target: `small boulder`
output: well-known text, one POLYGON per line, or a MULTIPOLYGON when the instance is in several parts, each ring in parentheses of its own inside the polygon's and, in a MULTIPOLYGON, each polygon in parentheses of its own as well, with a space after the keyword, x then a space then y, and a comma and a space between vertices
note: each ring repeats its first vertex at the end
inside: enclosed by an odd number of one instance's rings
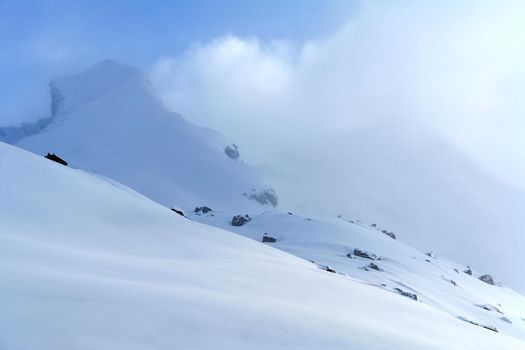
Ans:
POLYGON ((45 158, 53 161, 63 165, 66 166, 69 164, 64 160, 53 153, 47 153, 47 156, 46 154, 45 158))
POLYGON ((262 239, 262 242, 265 243, 274 243, 276 242, 276 238, 272 237, 273 236, 268 236, 267 233, 265 233, 262 239))
POLYGON ((396 235, 392 232, 386 230, 382 230, 381 232, 386 235, 395 240, 396 239, 396 235))
POLYGON ((468 266, 467 265, 467 269, 463 271, 465 273, 469 275, 472 275, 473 273, 470 267, 468 266))
POLYGON ((224 150, 225 154, 231 159, 236 160, 238 159, 240 155, 237 145, 233 144, 230 146, 226 146, 224 150))
POLYGON ((207 214, 207 213, 212 211, 212 209, 206 206, 201 206, 203 207, 196 207, 194 210, 194 212, 196 215, 207 214))
POLYGON ((356 248, 355 247, 353 254, 356 256, 373 260, 377 260, 377 256, 375 254, 356 248))
POLYGON ((236 227, 242 226, 248 222, 251 221, 251 217, 247 214, 243 216, 239 215, 237 215, 232 218, 231 225, 234 226, 238 226, 236 227))
POLYGON ((172 211, 184 217, 186 217, 185 213, 180 209, 178 208, 171 208, 172 211))
POLYGON ((369 270, 382 271, 382 270, 378 265, 374 263, 370 263, 367 267, 366 269, 369 270))
POLYGON ((418 297, 417 294, 411 293, 404 291, 403 290, 399 288, 395 288, 394 291, 395 291, 399 294, 403 296, 407 297, 415 301, 418 301, 418 297))
POLYGON ((494 285, 494 281, 492 276, 488 274, 486 274, 481 276, 480 275, 479 279, 484 282, 491 285, 494 285))

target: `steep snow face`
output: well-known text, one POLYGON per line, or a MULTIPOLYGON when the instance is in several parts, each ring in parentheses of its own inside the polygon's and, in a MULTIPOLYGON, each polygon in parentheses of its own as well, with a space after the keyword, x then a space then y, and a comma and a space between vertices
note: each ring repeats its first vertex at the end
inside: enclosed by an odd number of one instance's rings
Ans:
POLYGON ((272 206, 277 203, 259 203, 251 196, 273 192, 258 170, 237 159, 230 158, 225 152, 228 142, 216 132, 190 124, 179 115, 167 111, 154 93, 148 82, 139 70, 111 61, 103 61, 84 73, 52 82, 51 86, 52 100, 52 122, 41 132, 23 139, 16 145, 39 154, 55 153, 66 160, 72 166, 102 174, 125 184, 166 206, 176 205, 188 210, 198 205, 205 205, 228 209, 249 208, 256 211, 266 206, 272 206))
POLYGON ((308 262, 234 234, 187 220, 120 184, 79 170, 69 168, 4 144, 0 144, 0 223, 0 310, 0 347, 7 350, 22 349, 255 349, 408 349, 523 349, 525 344, 517 339, 479 327, 433 309, 426 305, 345 276, 324 271, 308 262))

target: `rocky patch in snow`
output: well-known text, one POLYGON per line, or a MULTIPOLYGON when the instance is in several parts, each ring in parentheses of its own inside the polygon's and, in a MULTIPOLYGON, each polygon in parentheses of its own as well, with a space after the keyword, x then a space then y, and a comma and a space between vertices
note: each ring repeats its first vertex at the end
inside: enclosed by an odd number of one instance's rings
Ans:
POLYGON ((401 295, 411 299, 415 301, 418 301, 418 297, 417 294, 413 293, 410 293, 403 290, 399 288, 394 288, 394 291, 401 295))
POLYGON ((251 217, 247 214, 243 216, 241 215, 237 215, 232 218, 231 223, 232 226, 236 226, 238 227, 242 226, 248 222, 251 221, 251 217))
POLYGON ((481 276, 480 275, 479 279, 484 282, 488 284, 493 285, 495 284, 492 276, 488 274, 485 274, 481 276))
POLYGON ((226 146, 224 150, 225 154, 230 158, 234 160, 237 160, 240 156, 240 154, 237 145, 233 144, 230 146, 226 146))
POLYGON ((47 153, 47 154, 45 157, 45 158, 53 161, 63 165, 66 166, 69 164, 64 160, 58 156, 53 153, 47 153))
POLYGON ((457 318, 463 321, 480 327, 490 330, 494 332, 498 332, 497 328, 493 326, 483 324, 476 322, 473 321, 461 316, 460 316, 457 318))
MULTIPOLYGON (((354 255, 358 257, 365 258, 373 260, 377 260, 379 258, 374 254, 358 248, 355 248, 353 252, 354 255)), ((346 256, 351 257, 350 253, 346 256)))
POLYGON ((212 209, 206 206, 201 206, 203 207, 196 207, 194 210, 194 214, 198 215, 205 214, 206 214, 212 211, 212 209))
POLYGON ((255 201, 263 205, 270 205, 274 207, 278 206, 278 199, 277 195, 273 189, 266 189, 257 193, 254 188, 252 191, 250 194, 243 194, 246 196, 250 199, 255 201))
POLYGON ((269 234, 265 233, 262 239, 262 242, 265 243, 275 243, 277 241, 276 238, 273 237, 268 235, 269 234))

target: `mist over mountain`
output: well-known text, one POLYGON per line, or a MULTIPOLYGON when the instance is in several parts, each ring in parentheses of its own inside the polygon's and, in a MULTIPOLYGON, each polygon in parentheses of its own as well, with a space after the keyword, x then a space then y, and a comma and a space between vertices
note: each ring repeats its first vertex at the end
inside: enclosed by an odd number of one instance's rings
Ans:
POLYGON ((329 146, 314 138, 297 148, 283 149, 281 154, 263 158, 268 162, 262 165, 267 174, 243 161, 235 145, 214 131, 193 125, 181 116, 166 109, 142 72, 136 68, 107 60, 80 74, 53 81, 50 86, 52 114, 40 130, 35 127, 28 136, 15 139, 16 145, 41 155, 52 151, 76 166, 119 181, 167 207, 179 207, 188 212, 201 205, 229 212, 255 213, 272 209, 280 202, 280 208, 309 215, 345 216, 390 228, 398 232, 400 239, 423 250, 432 250, 466 264, 471 264, 496 275, 503 281, 521 290, 525 287, 524 275, 519 272, 525 261, 522 253, 524 220, 520 214, 525 208, 523 191, 509 186, 487 173, 458 150, 423 127, 409 134, 399 124, 384 122, 356 128, 333 138, 329 146), (281 162, 289 154, 289 163, 281 162))
POLYGON ((272 176, 280 197, 265 180, 262 171, 243 162, 238 145, 226 142, 218 132, 193 125, 177 114, 167 111, 140 70, 108 59, 79 74, 50 82, 51 116, 34 124, 0 129, 18 146, 34 152, 35 156, 3 144, 0 150, 4 175, 0 184, 4 195, 0 203, 4 229, 0 230, 0 240, 10 247, 3 255, 8 267, 2 276, 12 287, 2 293, 3 307, 14 316, 8 325, 0 325, 6 347, 43 345, 61 348, 52 334, 80 321, 85 325, 74 333, 66 331, 61 344, 69 346, 87 340, 101 348, 123 344, 114 334, 144 327, 143 314, 150 314, 155 326, 193 324, 192 330, 176 335, 164 334, 158 339, 140 331, 127 336, 131 342, 155 343, 162 348, 184 344, 199 347, 209 346, 208 337, 198 340, 197 333, 215 334, 214 344, 237 344, 257 348, 266 343, 251 337, 240 339, 223 327, 224 315, 218 310, 221 289, 243 296, 243 303, 228 301, 236 316, 228 316, 238 333, 250 324, 265 328, 265 336, 287 348, 296 346, 296 337, 278 335, 279 325, 285 325, 314 348, 329 343, 335 347, 380 348, 386 343, 408 349, 442 347, 445 333, 458 335, 448 340, 452 346, 515 349, 525 340, 524 297, 508 286, 520 286, 520 242, 512 241, 515 234, 510 227, 519 198, 444 142, 420 133, 409 139, 396 137, 395 128, 369 127, 350 134, 356 150, 315 159, 319 177, 337 161, 352 165, 352 177, 326 176, 338 193, 325 193, 326 186, 310 182, 299 164, 289 162, 287 177, 272 176), (342 308, 346 314, 340 322, 331 315, 310 318, 308 327, 318 329, 305 333, 301 326, 283 316, 296 304, 301 305, 293 312, 300 316, 342 308), (262 317, 260 306, 276 291, 283 306, 262 317), (335 199, 350 190, 352 194, 340 215, 329 214, 335 208, 326 197, 335 199), (119 281, 131 282, 137 308, 130 308, 119 281), (395 340, 372 336, 389 319, 389 328, 397 333, 395 340), (440 321, 438 341, 424 334, 437 332, 433 323, 416 321, 421 317, 440 321), (158 318, 165 304, 184 305, 190 299, 190 304, 158 318), (19 289, 43 268, 29 295, 19 289), (445 176, 438 170, 451 167, 457 170, 452 178, 445 176), (51 309, 46 306, 49 293, 58 300, 51 309), (356 337, 365 318, 367 336, 356 337), (202 289, 204 295, 187 294, 186 288, 202 289), (305 298, 319 300, 307 312, 305 298), (399 317, 398 307, 403 308, 404 322, 392 325, 399 317), (334 323, 330 330, 317 326, 320 321, 334 323), (328 297, 325 285, 338 292, 328 297), (87 294, 77 286, 78 282, 90 290, 87 294), (85 301, 97 300, 96 308, 85 301), (205 320, 199 314, 207 309, 205 320), (185 287, 175 292, 174 285, 185 287), (107 335, 98 336, 103 328, 107 335))
POLYGON ((16 145, 39 154, 55 153, 67 160, 74 167, 82 168, 119 181, 141 192, 150 198, 166 206, 177 206, 191 211, 196 205, 206 205, 221 209, 261 208, 265 205, 271 207, 277 205, 278 197, 259 171, 243 162, 236 147, 215 131, 190 124, 181 116, 165 109, 140 70, 107 59, 84 73, 67 78, 56 80, 51 83, 52 111, 50 123, 39 132, 17 141, 16 145))

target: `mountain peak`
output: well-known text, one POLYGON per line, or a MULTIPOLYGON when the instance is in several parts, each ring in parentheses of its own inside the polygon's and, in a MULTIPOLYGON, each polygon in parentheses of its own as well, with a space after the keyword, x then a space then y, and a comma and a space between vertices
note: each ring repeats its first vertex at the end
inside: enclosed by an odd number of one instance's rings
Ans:
POLYGON ((51 100, 52 101, 51 108, 53 118, 79 105, 92 100, 132 81, 136 83, 147 83, 144 75, 138 68, 120 63, 110 59, 106 59, 96 64, 92 67, 84 72, 60 79, 53 80, 50 84, 51 100))

